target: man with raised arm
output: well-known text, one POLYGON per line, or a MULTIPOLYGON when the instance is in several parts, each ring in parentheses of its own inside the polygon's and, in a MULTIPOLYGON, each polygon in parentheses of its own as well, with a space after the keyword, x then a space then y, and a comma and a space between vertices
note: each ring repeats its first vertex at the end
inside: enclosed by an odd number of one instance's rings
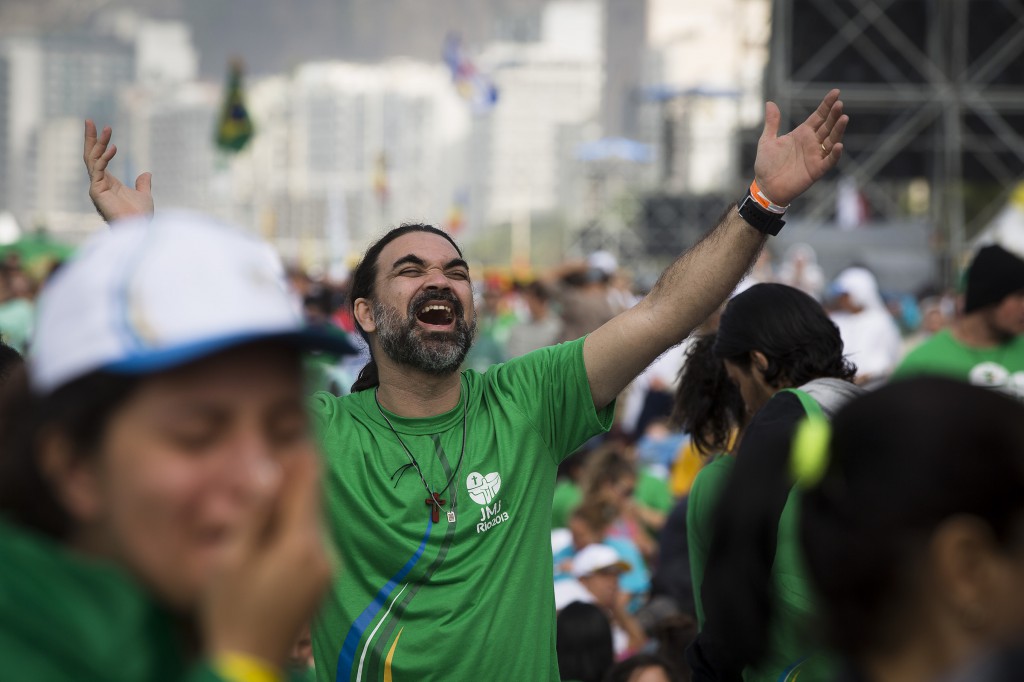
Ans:
MULTIPOLYGON (((352 277, 352 313, 373 354, 348 397, 317 393, 312 402, 325 458, 326 505, 331 538, 345 562, 313 628, 318 680, 557 680, 550 539, 550 508, 558 463, 582 442, 611 426, 614 398, 651 360, 684 338, 723 301, 750 266, 768 236, 780 229, 785 207, 837 163, 847 122, 835 89, 799 127, 778 138, 779 108, 768 102, 750 192, 703 239, 666 270, 647 298, 582 339, 533 352, 482 372, 459 370, 473 339, 476 319, 468 266, 455 242, 437 227, 415 224, 395 228, 370 247, 352 277)), ((108 128, 99 135, 87 122, 85 156, 91 179, 90 195, 106 219, 152 209, 147 175, 132 190, 104 171, 114 152, 108 128)))

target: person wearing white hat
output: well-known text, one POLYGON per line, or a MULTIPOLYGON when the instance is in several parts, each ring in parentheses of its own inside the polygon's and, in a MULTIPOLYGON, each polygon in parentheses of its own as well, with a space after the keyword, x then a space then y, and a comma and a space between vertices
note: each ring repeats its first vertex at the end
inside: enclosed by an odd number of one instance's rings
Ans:
MULTIPOLYGON (((333 679, 474 679, 500 661, 502 679, 557 681, 559 677, 554 642, 553 573, 549 539, 551 504, 558 464, 587 439, 611 427, 616 396, 655 358, 685 337, 725 299, 771 235, 780 231, 787 205, 838 163, 847 121, 838 90, 831 90, 808 118, 788 134, 778 135, 782 113, 769 102, 749 191, 706 237, 670 265, 645 299, 580 340, 532 352, 481 372, 461 369, 477 323, 470 268, 451 236, 431 225, 407 224, 391 230, 369 248, 353 274, 350 295, 353 317, 372 354, 349 396, 316 393, 312 405, 325 460, 331 540, 350 568, 339 572, 313 626, 314 653, 321 682, 333 679)), ((147 176, 132 190, 110 178, 105 166, 114 153, 108 128, 98 134, 88 129, 85 153, 91 180, 90 195, 105 217, 152 209, 147 176)))
POLYGON ((643 646, 647 638, 641 626, 626 610, 624 601, 620 599, 619 584, 619 577, 632 568, 630 564, 622 559, 613 547, 603 544, 592 544, 579 551, 573 558, 571 572, 573 577, 591 597, 591 601, 604 609, 613 627, 613 641, 616 655, 621 656, 628 652, 635 652, 643 646))
POLYGON ((901 337, 898 325, 882 299, 875 276, 865 267, 849 267, 839 274, 833 284, 833 290, 836 295, 837 310, 831 313, 831 318, 839 329, 845 353, 849 360, 857 366, 856 382, 861 385, 870 386, 879 384, 888 378, 899 361, 901 349, 901 337))
POLYGON ((193 214, 168 213, 125 221, 88 242, 42 291, 28 369, 9 383, 0 415, 0 557, 0 641, 6 677, 22 680, 133 681, 280 681, 292 642, 315 607, 330 578, 329 559, 320 539, 317 462, 306 415, 301 356, 302 349, 336 350, 338 339, 304 327, 286 289, 282 266, 267 245, 227 226, 193 214))

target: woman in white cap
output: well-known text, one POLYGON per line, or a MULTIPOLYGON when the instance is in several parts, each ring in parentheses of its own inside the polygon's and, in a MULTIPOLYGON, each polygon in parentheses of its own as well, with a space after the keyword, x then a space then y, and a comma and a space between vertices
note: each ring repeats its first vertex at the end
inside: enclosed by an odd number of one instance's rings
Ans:
POLYGON ((281 679, 290 645, 313 610, 332 572, 318 530, 317 466, 305 414, 301 361, 303 348, 337 349, 338 339, 304 328, 287 292, 282 267, 268 246, 228 227, 196 215, 168 213, 120 224, 88 243, 42 292, 28 372, 10 386, 0 417, 0 639, 5 679, 98 681, 181 680, 268 682, 281 679))

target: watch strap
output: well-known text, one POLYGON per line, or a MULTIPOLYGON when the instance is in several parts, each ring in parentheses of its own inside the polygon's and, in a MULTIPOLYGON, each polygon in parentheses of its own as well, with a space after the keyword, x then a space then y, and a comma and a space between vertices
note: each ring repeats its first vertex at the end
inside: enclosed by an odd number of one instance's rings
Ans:
POLYGON ((773 236, 778 235, 785 223, 782 214, 767 210, 748 192, 737 206, 740 216, 753 227, 764 234, 773 236))

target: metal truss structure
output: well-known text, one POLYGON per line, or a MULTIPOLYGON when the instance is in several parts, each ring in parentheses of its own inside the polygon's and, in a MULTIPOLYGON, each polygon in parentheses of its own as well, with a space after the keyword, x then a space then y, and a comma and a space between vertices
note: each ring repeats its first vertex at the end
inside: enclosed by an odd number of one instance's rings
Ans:
MULTIPOLYGON (((881 220, 893 220, 907 215, 907 189, 911 182, 927 182, 927 217, 935 230, 935 248, 955 259, 962 253, 969 238, 990 221, 1004 204, 1015 185, 1024 179, 1024 0, 775 0, 769 63, 766 78, 766 96, 778 103, 783 113, 782 130, 799 122, 791 117, 811 110, 830 87, 840 87, 846 111, 852 116, 840 173, 853 177, 881 220)), ((801 217, 812 222, 827 222, 835 208, 836 177, 817 185, 798 209, 801 217)))

